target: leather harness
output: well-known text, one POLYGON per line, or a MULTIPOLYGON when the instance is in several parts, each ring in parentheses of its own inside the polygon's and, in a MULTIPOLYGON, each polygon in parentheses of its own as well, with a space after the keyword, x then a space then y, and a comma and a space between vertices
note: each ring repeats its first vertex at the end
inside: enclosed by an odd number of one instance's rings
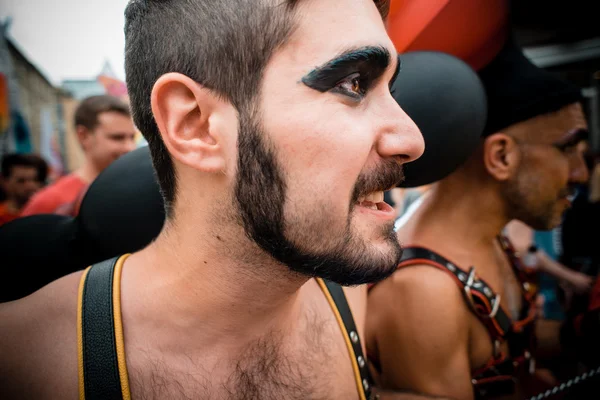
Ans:
MULTIPOLYGON (((433 251, 423 247, 405 247, 402 258, 398 266, 399 269, 417 265, 430 265, 450 275, 459 288, 468 307, 485 327, 493 344, 493 355, 484 366, 472 371, 472 381, 477 399, 514 393, 518 375, 523 371, 533 373, 535 365, 531 349, 535 346, 534 323, 536 313, 535 302, 535 293, 529 279, 523 270, 519 259, 507 238, 499 236, 499 242, 509 259, 514 272, 521 285, 523 298, 523 304, 518 320, 514 322, 500 304, 501 296, 493 291, 485 281, 477 276, 475 267, 464 269, 433 251), (509 353, 501 352, 501 344, 508 342, 509 353)), ((371 357, 376 366, 377 360, 371 357)))

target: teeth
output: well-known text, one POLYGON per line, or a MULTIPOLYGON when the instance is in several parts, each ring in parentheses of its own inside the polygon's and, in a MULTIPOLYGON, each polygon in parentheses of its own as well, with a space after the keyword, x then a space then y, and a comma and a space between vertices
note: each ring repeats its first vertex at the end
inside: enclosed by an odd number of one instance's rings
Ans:
POLYGON ((364 198, 364 201, 367 201, 375 203, 379 203, 384 201, 384 193, 383 191, 379 191, 377 192, 373 192, 368 195, 364 198))

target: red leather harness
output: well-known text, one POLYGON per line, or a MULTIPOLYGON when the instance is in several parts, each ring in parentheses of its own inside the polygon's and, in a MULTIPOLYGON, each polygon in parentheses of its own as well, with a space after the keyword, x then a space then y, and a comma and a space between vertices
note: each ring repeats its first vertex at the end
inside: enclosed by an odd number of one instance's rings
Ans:
MULTIPOLYGON (((429 265, 449 274, 459 287, 468 306, 486 328, 493 343, 494 353, 488 362, 482 367, 472 371, 472 381, 478 398, 484 398, 490 395, 510 394, 514 392, 518 374, 523 370, 533 373, 536 365, 530 350, 535 346, 534 323, 536 313, 535 302, 535 293, 528 277, 524 272, 519 259, 507 238, 499 237, 500 244, 507 255, 517 278, 521 284, 523 296, 523 306, 517 322, 511 319, 500 304, 500 294, 496 294, 486 282, 478 277, 474 267, 466 270, 431 250, 421 247, 406 247, 398 269, 416 265, 429 265), (510 357, 500 350, 502 342, 508 343, 510 357)), ((375 366, 378 361, 373 360, 375 366)))

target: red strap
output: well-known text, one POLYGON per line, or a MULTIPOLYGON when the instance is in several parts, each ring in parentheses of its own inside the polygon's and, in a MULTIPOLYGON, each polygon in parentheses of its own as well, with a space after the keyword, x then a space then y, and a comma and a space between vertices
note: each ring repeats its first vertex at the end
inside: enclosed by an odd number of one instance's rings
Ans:
POLYGON ((420 247, 406 247, 403 259, 397 268, 403 268, 415 265, 429 265, 447 273, 464 293, 466 302, 468 303, 471 309, 487 329, 493 341, 503 341, 505 336, 510 329, 512 322, 500 305, 492 304, 495 295, 491 288, 481 279, 475 278, 472 286, 465 290, 469 275, 469 273, 465 271, 452 262, 447 260, 433 251, 420 247), (499 322, 498 317, 502 318, 503 323, 499 322))

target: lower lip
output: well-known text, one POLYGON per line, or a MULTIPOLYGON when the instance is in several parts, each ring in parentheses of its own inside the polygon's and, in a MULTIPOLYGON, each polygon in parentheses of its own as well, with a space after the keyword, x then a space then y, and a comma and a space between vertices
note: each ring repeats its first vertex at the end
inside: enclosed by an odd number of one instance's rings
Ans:
POLYGON ((394 219, 395 215, 394 208, 384 202, 379 202, 381 203, 376 203, 378 209, 376 210, 358 205, 357 208, 360 212, 370 214, 378 217, 379 218, 388 220, 390 219, 394 219))

